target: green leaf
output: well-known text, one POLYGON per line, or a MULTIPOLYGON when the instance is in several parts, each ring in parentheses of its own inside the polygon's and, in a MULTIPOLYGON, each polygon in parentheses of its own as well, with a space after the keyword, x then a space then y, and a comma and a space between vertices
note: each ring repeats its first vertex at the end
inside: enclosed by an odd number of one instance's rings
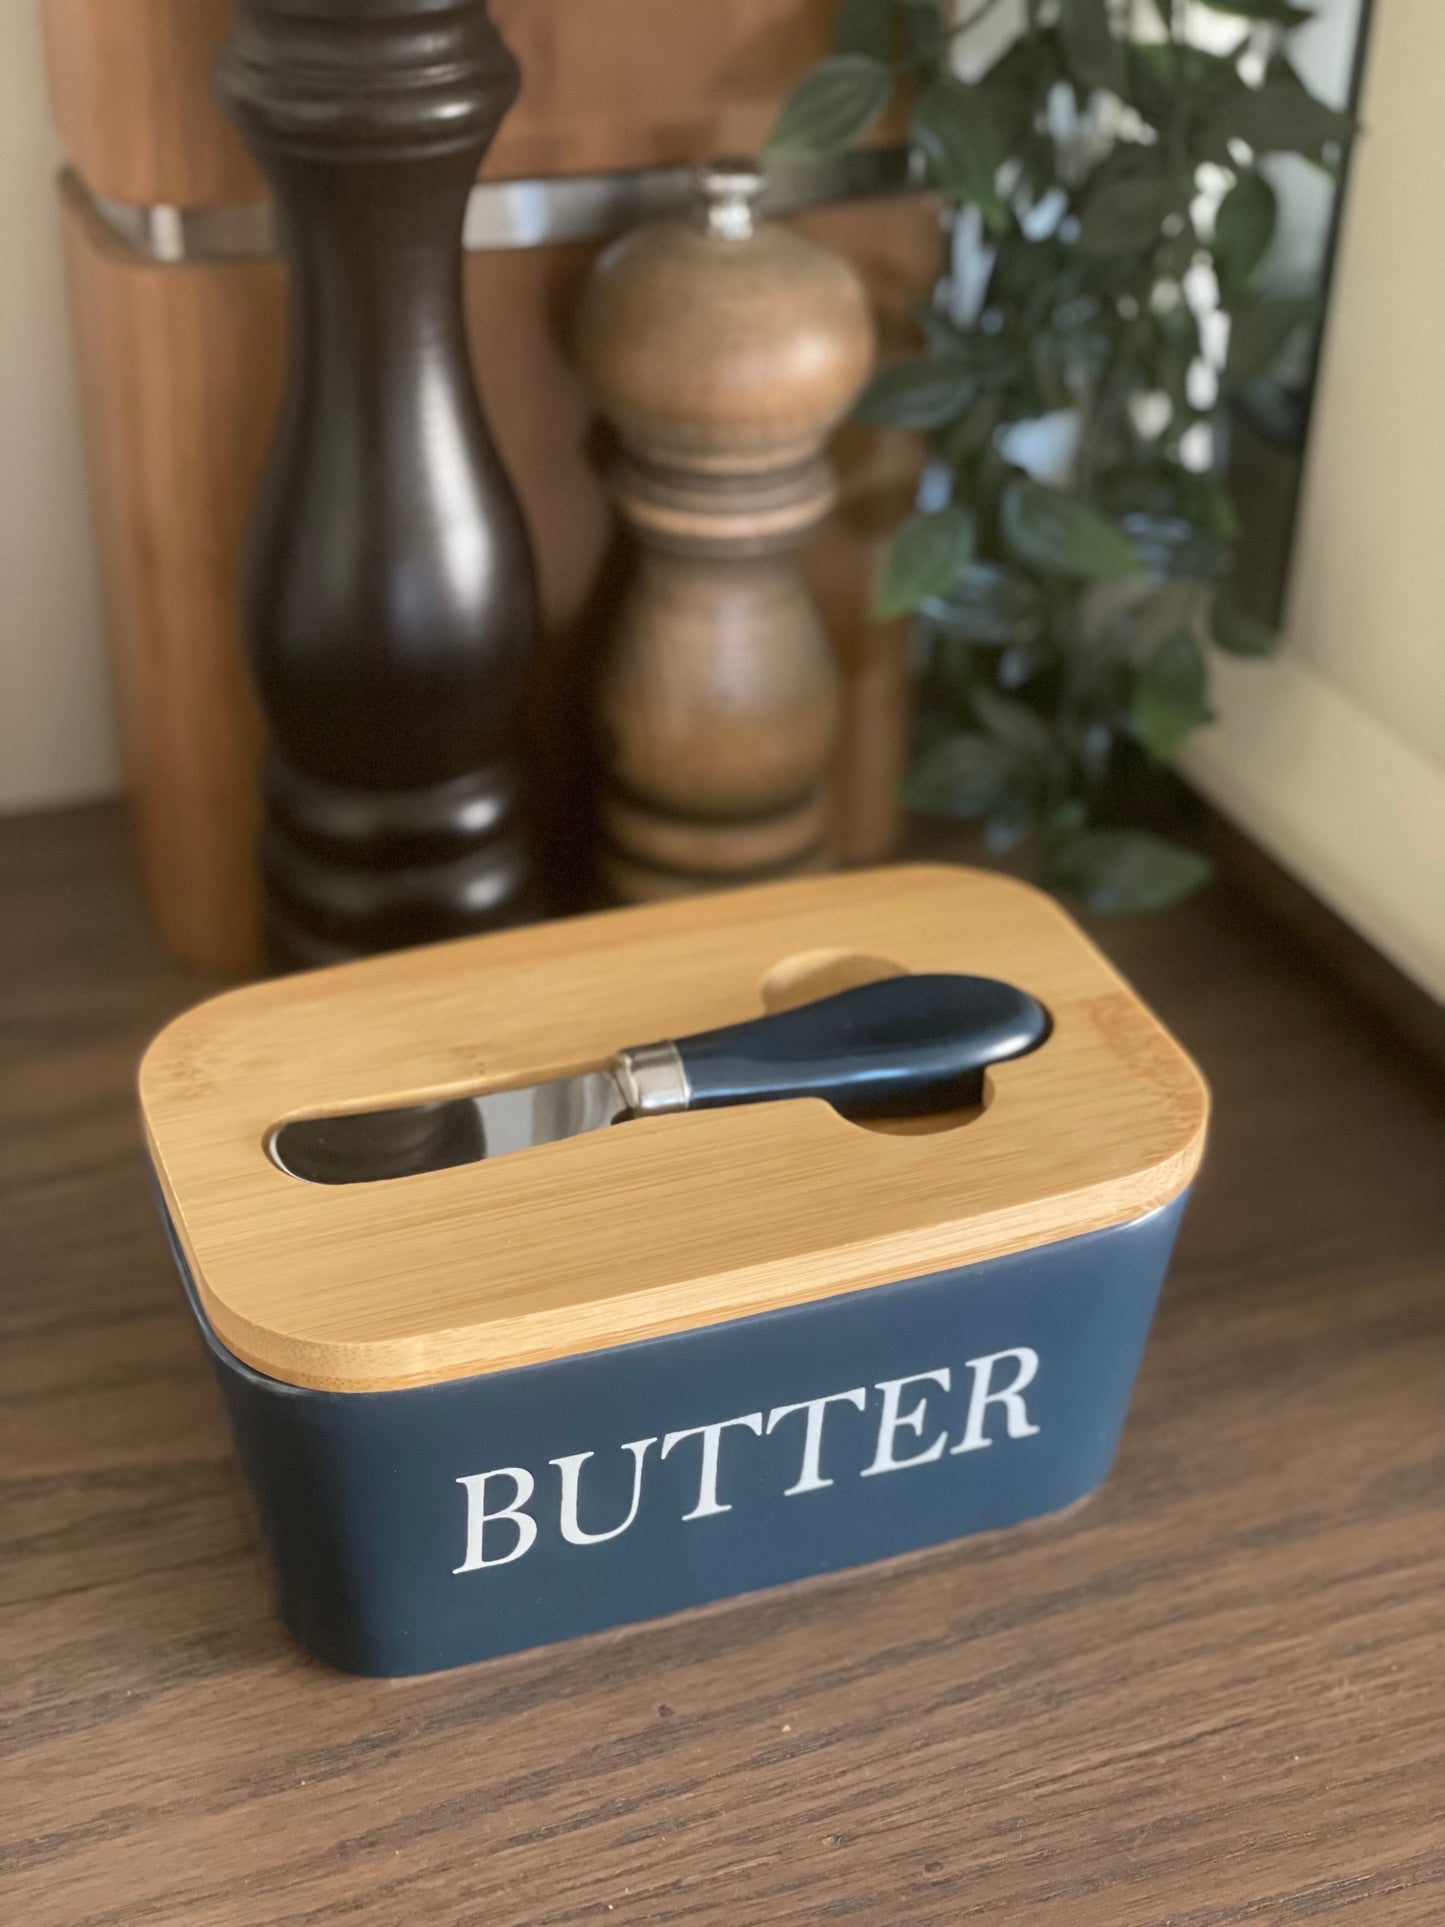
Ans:
POLYGON ((1024 842, 1036 827, 1038 819, 1038 799, 1034 787, 1016 773, 1006 780, 995 803, 986 820, 985 843, 991 853, 1005 854, 1024 842))
POLYGON ((1227 163, 1230 157, 1224 139, 1208 134, 1210 118, 1220 101, 1242 89, 1236 52, 1224 57, 1178 41, 1152 44, 1134 42, 1131 47, 1130 97, 1156 131, 1167 152, 1174 152, 1174 141, 1182 132, 1187 162, 1191 169, 1205 158, 1227 163))
POLYGON ((901 794, 906 807, 925 813, 957 820, 972 820, 986 815, 993 806, 1009 774, 1012 759, 1004 747, 982 735, 973 732, 948 736, 922 752, 903 778, 901 794))
POLYGON ((1150 314, 1144 322, 1143 364, 1156 384, 1169 396, 1177 414, 1188 407, 1188 372, 1201 351, 1201 336, 1197 320, 1187 302, 1181 299, 1164 312, 1150 314))
POLYGON ((1202 0, 1203 4, 1213 11, 1251 20, 1272 22, 1288 26, 1296 26, 1313 20, 1316 16, 1309 8, 1296 4, 1294 0, 1202 0))
POLYGON ((887 62, 892 52, 894 0, 841 0, 834 28, 834 49, 839 54, 861 55, 887 62))
POLYGON ((1210 633, 1217 646, 1231 655, 1256 658, 1272 654, 1279 647, 1279 638, 1274 631, 1245 613, 1228 597, 1221 595, 1216 597, 1210 619, 1210 633))
POLYGON ((1290 86, 1298 91, 1309 92, 1304 80, 1281 47, 1277 45, 1267 61, 1264 77, 1264 83, 1277 83, 1290 86))
POLYGON ((1072 78, 1084 92, 1097 88, 1119 93, 1123 85, 1123 46, 1113 33, 1106 0, 1061 0, 1059 30, 1066 65, 1072 78))
POLYGON ((1027 160, 1038 117, 1042 111, 1042 96, 1031 87, 1023 87, 985 77, 980 89, 988 105, 988 114, 1000 154, 1008 154, 1011 160, 1027 160))
POLYGON ((971 459, 991 438, 1004 412, 1004 398, 996 393, 986 392, 978 396, 958 420, 949 426, 939 443, 939 455, 955 468, 965 467, 971 459))
POLYGON ((1010 644, 998 655, 997 676, 1001 688, 1010 691, 1019 689, 1039 675, 1050 663, 1050 651, 1042 641, 1017 644, 1010 644))
POLYGON ((918 66, 934 66, 944 59, 948 43, 948 32, 938 0, 902 0, 905 31, 912 60, 918 66))
POLYGON ((994 648, 1030 648, 1041 639, 1045 624, 1044 598, 1037 583, 1024 573, 1005 564, 984 561, 972 563, 946 597, 934 601, 926 612, 937 631, 970 645, 994 648))
POLYGON ((1079 899, 1088 909, 1107 914, 1155 911, 1177 903, 1207 882, 1213 868, 1203 855, 1147 832, 1116 830, 1087 830, 1050 848, 1044 877, 1050 888, 1079 899))
POLYGON ((1188 511, 1164 516, 1134 511, 1120 513, 1109 503, 1148 571, 1156 575, 1171 578, 1217 579, 1226 572, 1231 560, 1230 543, 1212 531, 1188 511))
POLYGON ((1083 830, 1087 823, 1088 807, 1081 797, 1072 797, 1057 805, 1048 812, 1043 827, 1045 836, 1052 841, 1071 838, 1083 830))
POLYGON ((853 408, 854 417, 867 423, 928 431, 939 428, 961 416, 973 402, 980 388, 977 361, 972 355, 952 353, 909 359, 881 369, 872 377, 853 408))
POLYGON ((846 147, 874 122, 886 106, 892 87, 892 75, 886 63, 863 54, 839 54, 826 59, 802 80, 787 99, 765 147, 765 157, 830 154, 846 147))
POLYGON ((1192 731, 1212 718, 1206 701, 1207 671, 1204 658, 1192 634, 1178 630, 1161 644, 1146 664, 1137 681, 1131 715, 1135 735, 1151 756, 1160 761, 1166 761, 1192 731))
POLYGON ((1269 245, 1275 230, 1278 200, 1268 182, 1256 173, 1243 174, 1219 205, 1212 245, 1222 296, 1226 302, 1243 292, 1269 245))
POLYGON ((925 89, 914 107, 911 124, 913 143, 923 152, 940 187, 955 199, 978 207, 992 223, 998 223, 1006 214, 997 191, 996 176, 1003 157, 984 90, 947 76, 934 81, 925 89))
POLYGON ((1258 87, 1236 87, 1217 105, 1210 119, 1208 132, 1214 141, 1244 140, 1257 154, 1291 152, 1319 161, 1327 148, 1346 142, 1354 129, 1352 117, 1329 107, 1290 82, 1275 80, 1258 87))
POLYGON ((1173 637, 1194 632, 1209 591, 1195 580, 1164 580, 1122 610, 1106 630, 1101 643, 1113 653, 1140 667, 1148 664, 1173 637))
MULTIPOLYGON (((1239 519, 1227 493, 1213 476, 1183 470, 1166 461, 1132 473, 1124 470, 1104 482, 1099 506, 1119 520, 1137 544, 1135 515, 1144 515, 1160 527, 1176 517, 1207 542, 1229 546, 1239 535, 1239 519)), ((1198 553, 1193 535, 1186 543, 1174 545, 1172 562, 1159 557, 1161 572, 1175 573, 1175 564, 1187 556, 1192 563, 1198 553)))
POLYGON ((1087 254, 1106 257, 1145 251, 1159 242, 1168 218, 1181 212, 1186 202, 1183 184, 1174 178, 1150 174, 1116 179, 1091 196, 1083 210, 1078 245, 1087 254))
POLYGON ((1314 304, 1311 299, 1288 297, 1257 297, 1236 305, 1232 312, 1228 347, 1221 385, 1227 391, 1235 391, 1270 371, 1294 333, 1312 315, 1314 304))
POLYGON ((1043 114, 1051 86, 1064 78, 1060 49, 1054 35, 1018 38, 981 78, 1000 150, 1011 158, 1019 157, 1043 114))
POLYGON ((1001 526, 1008 548, 1019 559, 1039 569, 1084 580, 1142 573, 1143 564, 1137 550, 1116 524, 1066 493, 1039 483, 1019 480, 1006 486, 1001 502, 1001 526))
POLYGON ((930 352, 944 354, 959 347, 967 338, 942 309, 929 302, 915 307, 912 312, 912 318, 930 352))
POLYGON ((1013 752, 1036 763, 1047 759, 1052 743, 1049 725, 1039 713, 1023 702, 1003 696, 981 683, 970 693, 973 706, 980 720, 993 738, 1013 752))
MULTIPOLYGON (((1086 781, 1094 785, 1102 784, 1107 777, 1114 750, 1115 729, 1112 722, 1097 715, 1091 718, 1081 718, 1079 726, 1071 732, 1070 750, 1086 781)), ((1072 827, 1083 827, 1081 823, 1072 827)))
POLYGON ((956 584, 972 558, 975 541, 975 522, 971 511, 960 505, 951 505, 932 513, 911 515, 895 530, 882 559, 873 612, 882 620, 912 611, 927 597, 944 594, 956 584))
POLYGON ((1181 473, 1179 484, 1179 498, 1182 509, 1205 535, 1213 536, 1226 545, 1236 543, 1240 533, 1240 519, 1233 502, 1223 484, 1212 475, 1186 472, 1181 473))

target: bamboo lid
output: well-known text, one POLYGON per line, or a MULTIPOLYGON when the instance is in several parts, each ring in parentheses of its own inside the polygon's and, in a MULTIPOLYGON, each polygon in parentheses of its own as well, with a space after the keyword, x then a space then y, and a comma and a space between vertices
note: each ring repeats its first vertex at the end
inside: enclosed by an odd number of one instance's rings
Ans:
POLYGON ((245 987, 184 1013, 150 1046, 139 1077, 147 1138, 167 1208, 209 1320, 227 1347, 263 1373, 300 1385, 360 1392, 449 1379, 628 1342, 993 1257, 1127 1221, 1170 1201, 1191 1181, 1202 1151, 1208 1093, 1189 1059, 1063 912, 1040 892, 990 873, 921 866, 809 880, 596 915, 392 955, 245 987), (994 1069, 981 1114, 892 1129, 854 1125, 817 1100, 652 1118, 497 1159, 375 1184, 311 1186, 276 1169, 263 1147, 276 1124, 327 1110, 369 1109, 539 1081, 603 1062, 622 1046, 690 1033, 896 971, 962 971, 1012 980, 1049 1007, 1055 1030, 1040 1051, 994 1069))

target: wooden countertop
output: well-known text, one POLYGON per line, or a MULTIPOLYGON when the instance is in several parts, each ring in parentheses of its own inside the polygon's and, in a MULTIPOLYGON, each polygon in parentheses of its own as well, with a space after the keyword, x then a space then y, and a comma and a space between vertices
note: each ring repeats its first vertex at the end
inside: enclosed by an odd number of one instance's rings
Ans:
POLYGON ((139 923, 112 811, 90 810, 0 823, 0 1918, 34 1927, 428 1926, 569 1927, 582 1921, 724 1927, 846 1919, 888 1927, 1209 1927, 1266 1922, 1440 1923, 1445 1910, 1445 1127, 1438 1082, 1227 887, 1158 920, 1102 928, 1106 948, 1200 1062, 1217 1096, 1213 1140, 1145 1364, 1118 1468, 1100 1496, 1064 1519, 665 1623, 417 1682, 354 1682, 303 1659, 274 1623, 220 1412, 144 1191, 132 1076, 143 1043, 171 1014, 216 986, 162 963, 139 923))

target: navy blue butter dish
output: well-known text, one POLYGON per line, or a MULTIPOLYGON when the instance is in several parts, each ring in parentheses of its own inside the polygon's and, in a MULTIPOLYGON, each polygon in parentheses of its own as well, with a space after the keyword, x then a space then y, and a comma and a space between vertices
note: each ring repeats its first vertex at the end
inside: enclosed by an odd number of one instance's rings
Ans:
POLYGON ((347 1671, 388 1676, 432 1671, 887 1557, 1052 1512, 1088 1494, 1108 1473, 1206 1124, 1207 1093, 1187 1057, 1056 905, 1021 884, 966 870, 916 867, 782 885, 540 926, 250 986, 187 1012, 155 1041, 141 1071, 142 1102, 161 1209, 190 1303, 217 1371, 269 1554, 283 1620, 304 1646, 347 1671))

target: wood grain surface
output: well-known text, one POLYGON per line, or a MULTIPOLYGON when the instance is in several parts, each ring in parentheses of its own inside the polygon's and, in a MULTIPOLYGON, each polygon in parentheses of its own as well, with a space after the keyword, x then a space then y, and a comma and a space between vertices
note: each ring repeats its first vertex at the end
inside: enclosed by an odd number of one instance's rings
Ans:
POLYGON ((872 1927, 1242 1927, 1309 1922, 1435 1927, 1445 1915, 1445 1218, 1440 1090, 1414 1059, 1223 885, 1190 907, 1104 932, 1109 950, 1201 1061, 1217 1093, 1213 1141, 1148 1351, 1117 1471, 1097 1498, 1068 1517, 872 1571, 442 1677, 390 1684, 342 1679, 301 1658, 275 1626, 221 1416, 146 1198, 131 1083, 139 1050, 161 1021, 215 985, 160 960, 125 881, 116 819, 99 810, 0 824, 0 1667, 0 1918, 29 1927, 399 1927, 741 1926, 850 1920, 872 1927))
POLYGON ((603 879, 614 900, 638 900, 829 866, 827 780, 840 722, 839 670, 798 566, 798 551, 836 503, 836 481, 821 451, 872 370, 876 337, 864 283, 842 256, 752 210, 763 177, 724 167, 706 172, 692 217, 649 224, 616 242, 598 257, 578 311, 578 365, 626 451, 611 469, 614 499, 640 549, 639 568, 613 622, 599 688, 600 739, 605 770, 603 879))
POLYGON ((309 0, 299 9, 243 0, 214 85, 269 180, 288 269, 290 320, 285 403, 248 525, 241 608, 249 662, 273 741, 262 789, 265 824, 260 850, 268 956, 282 968, 302 968, 497 927, 543 913, 523 759, 523 716, 538 632, 535 568, 524 516, 480 408, 463 321, 460 248, 465 207, 482 157, 519 90, 520 72, 481 4, 437 6, 424 0, 309 0))
POLYGON ((240 631, 240 570, 245 528, 267 454, 283 382, 286 290, 278 261, 242 262, 220 272, 147 267, 124 254, 73 195, 61 194, 61 210, 83 397, 94 518, 104 587, 107 637, 131 813, 132 847, 151 914, 173 953, 198 967, 246 969, 260 965, 259 767, 264 737, 240 631))
MULTIPOLYGON (((789 88, 830 47, 837 0, 712 0, 705 6, 653 0, 491 0, 490 14, 523 68, 523 90, 484 166, 484 176, 496 179, 641 167, 757 150, 789 88)), ((215 95, 212 73, 235 18, 235 0, 39 0, 45 25, 53 113, 68 153, 93 189, 120 200, 196 205, 264 199, 264 181, 215 95)), ((901 117, 894 113, 879 138, 900 138, 901 117)))
POLYGON ((181 1016, 148 1050, 139 1078, 147 1133, 168 1208, 210 1321, 229 1349, 270 1376, 323 1389, 369 1392, 538 1362, 971 1263, 1129 1221, 1176 1198, 1198 1168, 1209 1102, 1195 1067, 1058 907, 1027 884, 956 866, 904 865, 856 875, 803 880, 500 933, 245 987, 181 1016), (283 1121, 527 1086, 606 1063, 618 1049, 759 1016, 776 977, 880 953, 899 971, 968 973, 1018 983, 1048 1009, 1054 1026, 1044 1047, 986 1073, 987 1109, 964 1126, 898 1136, 856 1125, 814 1100, 652 1117, 498 1158, 375 1184, 309 1185, 277 1168, 263 1146, 283 1121))

